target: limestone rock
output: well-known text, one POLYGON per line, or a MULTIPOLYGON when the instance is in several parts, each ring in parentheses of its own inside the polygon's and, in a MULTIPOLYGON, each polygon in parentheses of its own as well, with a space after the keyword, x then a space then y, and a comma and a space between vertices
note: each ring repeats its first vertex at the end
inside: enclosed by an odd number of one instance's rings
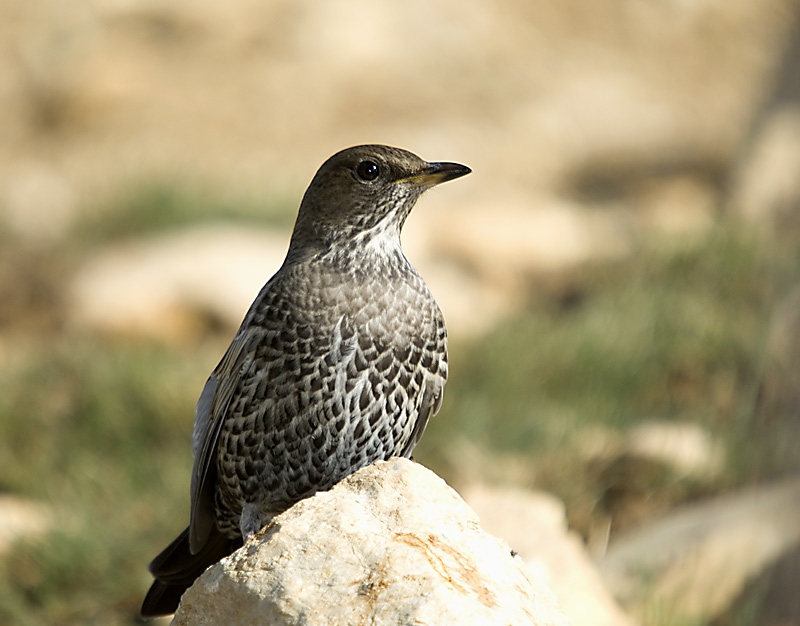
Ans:
POLYGON ((688 421, 674 422, 658 420, 647 420, 634 426, 628 434, 628 447, 627 454, 661 463, 671 468, 681 475, 700 479, 718 475, 724 467, 724 449, 703 426, 688 421))
POLYGON ((619 600, 635 614, 643 615, 654 606, 678 607, 681 617, 689 621, 705 621, 721 614, 740 593, 747 582, 786 553, 800 545, 800 479, 795 479, 729 494, 676 511, 613 541, 600 567, 606 581, 619 600))
POLYGON ((0 553, 6 551, 15 540, 23 536, 30 536, 44 533, 52 527, 53 523, 52 513, 45 505, 25 500, 15 496, 3 495, 0 499, 0 553))
POLYGON ((519 197, 515 198, 508 195, 491 201, 485 200, 432 213, 427 216, 430 221, 438 221, 437 227, 431 230, 439 235, 435 248, 471 267, 475 267, 480 274, 502 284, 508 284, 515 276, 568 270, 590 261, 607 261, 625 258, 632 252, 634 241, 631 225, 625 217, 609 210, 598 214, 586 211, 576 204, 556 197, 540 197, 530 201, 519 197), (491 211, 485 208, 492 204, 491 211))
POLYGON ((775 229, 785 227, 786 223, 796 224, 799 218, 796 214, 800 205, 800 106, 787 104, 779 108, 766 119, 736 177, 731 203, 732 212, 749 224, 775 229))
POLYGON ((483 525, 487 530, 509 542, 534 572, 556 595, 560 604, 573 626, 629 626, 633 623, 623 612, 605 586, 581 539, 573 532, 568 532, 563 502, 548 494, 510 487, 502 488, 474 485, 463 492, 466 501, 478 514, 483 525))
POLYGON ((402 459, 392 459, 360 470, 329 491, 302 501, 277 518, 242 549, 208 569, 185 594, 173 621, 174 626, 222 624, 392 625, 477 624, 556 626, 569 624, 551 591, 533 577, 519 556, 513 556, 507 544, 483 531, 474 512, 435 474, 415 463, 402 459))
POLYGON ((55 170, 40 163, 18 163, 9 177, 2 209, 0 213, 0 223, 21 239, 42 242, 47 242, 58 239, 68 232, 76 213, 75 195, 68 181, 55 170))
POLYGON ((279 268, 288 247, 289 235, 216 224, 157 236, 112 247, 96 254, 77 272, 68 288, 70 306, 69 317, 73 325, 116 334, 146 336, 172 340, 191 337, 204 316, 236 328, 263 284, 279 268))

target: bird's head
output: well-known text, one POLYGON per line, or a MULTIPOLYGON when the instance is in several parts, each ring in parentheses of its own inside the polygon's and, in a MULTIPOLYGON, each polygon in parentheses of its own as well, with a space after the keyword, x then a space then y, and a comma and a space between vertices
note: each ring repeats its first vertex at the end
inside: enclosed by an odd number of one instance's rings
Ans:
POLYGON ((338 245, 350 247, 360 245, 378 236, 398 237, 404 222, 417 200, 424 191, 436 185, 469 174, 471 169, 463 165, 445 162, 426 162, 409 151, 382 145, 363 145, 346 149, 330 157, 319 169, 308 187, 301 204, 289 252, 302 256, 312 251, 324 250, 338 245))

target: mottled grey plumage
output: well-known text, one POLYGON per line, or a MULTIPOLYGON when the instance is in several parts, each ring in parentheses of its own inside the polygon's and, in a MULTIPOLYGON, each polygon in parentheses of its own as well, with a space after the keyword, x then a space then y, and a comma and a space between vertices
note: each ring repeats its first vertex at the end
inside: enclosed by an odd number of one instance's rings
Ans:
POLYGON ((431 415, 438 411, 447 374, 446 333, 443 316, 421 277, 405 258, 400 247, 400 229, 420 194, 436 184, 467 174, 468 167, 451 163, 427 163, 405 150, 370 144, 341 151, 321 166, 303 198, 285 262, 256 298, 226 354, 209 378, 198 402, 193 439, 192 505, 190 526, 150 564, 155 579, 142 607, 143 617, 174 613, 181 594, 205 568, 232 551, 274 517, 305 497, 329 488, 349 474, 377 460, 410 455, 431 415))

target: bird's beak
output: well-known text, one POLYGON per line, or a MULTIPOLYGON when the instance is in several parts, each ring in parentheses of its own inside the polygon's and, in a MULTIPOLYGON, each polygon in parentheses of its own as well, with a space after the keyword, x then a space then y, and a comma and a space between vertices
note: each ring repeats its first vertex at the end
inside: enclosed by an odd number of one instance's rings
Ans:
POLYGON ((427 163, 425 167, 418 172, 397 182, 406 182, 414 186, 428 188, 463 176, 469 174, 472 170, 468 167, 460 164, 447 162, 435 162, 431 163, 427 163))

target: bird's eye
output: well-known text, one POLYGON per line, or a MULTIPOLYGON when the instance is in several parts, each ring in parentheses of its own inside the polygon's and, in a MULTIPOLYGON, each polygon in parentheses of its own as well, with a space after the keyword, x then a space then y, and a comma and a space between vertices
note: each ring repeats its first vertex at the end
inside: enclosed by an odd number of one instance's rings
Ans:
POLYGON ((356 168, 356 174, 361 180, 368 181, 374 181, 380 174, 380 169, 377 163, 370 160, 366 160, 360 162, 356 168))

